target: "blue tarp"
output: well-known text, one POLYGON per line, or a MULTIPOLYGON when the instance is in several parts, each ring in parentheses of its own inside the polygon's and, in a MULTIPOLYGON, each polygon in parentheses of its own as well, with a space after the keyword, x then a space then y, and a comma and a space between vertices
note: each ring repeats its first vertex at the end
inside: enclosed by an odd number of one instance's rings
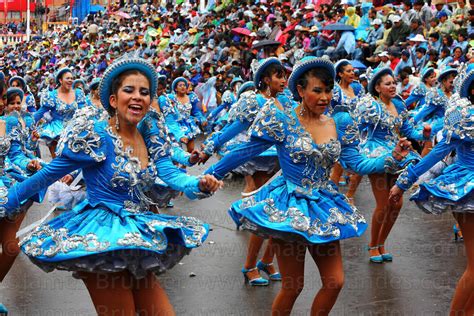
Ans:
POLYGON ((77 17, 80 24, 91 11, 92 6, 91 5, 91 1, 89 0, 76 0, 74 3, 72 10, 72 15, 75 19, 77 17))
POLYGON ((91 5, 90 9, 90 13, 96 13, 101 11, 105 11, 105 8, 103 6, 99 5, 91 5))

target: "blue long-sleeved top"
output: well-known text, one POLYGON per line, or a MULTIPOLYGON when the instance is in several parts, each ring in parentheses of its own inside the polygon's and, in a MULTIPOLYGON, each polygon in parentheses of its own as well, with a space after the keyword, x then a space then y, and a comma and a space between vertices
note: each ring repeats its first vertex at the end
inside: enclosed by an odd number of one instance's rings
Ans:
POLYGON ((329 182, 331 167, 338 160, 344 160, 349 168, 361 174, 379 173, 384 171, 387 165, 395 163, 390 153, 376 158, 368 158, 361 155, 357 147, 358 143, 358 133, 357 126, 348 113, 342 112, 336 113, 333 118, 337 129, 337 139, 333 139, 324 144, 316 144, 311 136, 299 122, 294 110, 282 111, 268 103, 259 113, 250 130, 251 137, 249 142, 245 143, 227 155, 216 164, 210 167, 205 173, 213 175, 218 178, 223 178, 225 174, 274 145, 276 146, 280 164, 284 178, 293 185, 307 189, 316 189, 327 186, 329 182))
MULTIPOLYGON (((263 107, 269 101, 260 94, 258 94, 254 91, 248 91, 243 93, 237 102, 234 108, 231 116, 231 120, 223 129, 212 134, 208 138, 204 143, 204 147, 203 152, 209 155, 211 155, 227 142, 241 133, 249 129, 249 128, 256 118, 258 113, 263 107)), ((291 108, 294 104, 283 94, 279 94, 277 98, 284 108, 291 108)))
POLYGON ((57 90, 54 90, 48 93, 41 101, 41 106, 39 110, 34 113, 34 118, 37 123, 43 116, 46 112, 50 111, 53 120, 67 121, 71 119, 77 109, 80 109, 86 105, 86 97, 81 89, 75 89, 75 100, 72 104, 68 104, 60 99, 59 99, 57 90))
POLYGON ((127 148, 123 148, 123 144, 119 136, 115 134, 109 126, 107 121, 98 120, 94 117, 90 117, 86 109, 76 112, 73 124, 69 124, 66 131, 57 148, 57 157, 49 164, 27 180, 9 189, 8 198, 3 205, 9 214, 18 211, 20 201, 25 200, 40 190, 47 187, 58 179, 74 170, 81 168, 83 173, 87 189, 87 203, 95 207, 99 205, 117 213, 126 210, 130 212, 147 211, 151 202, 146 195, 147 190, 154 184, 156 177, 159 177, 175 190, 182 191, 190 198, 199 197, 203 194, 199 191, 199 182, 198 178, 186 175, 173 165, 169 157, 169 144, 166 140, 164 131, 157 120, 147 120, 142 123, 140 130, 147 146, 149 162, 148 166, 142 166, 137 158, 132 156, 127 148))
POLYGON ((414 117, 414 122, 417 124, 427 119, 432 117, 439 118, 443 118, 445 113, 445 112, 449 99, 439 87, 436 91, 427 98, 425 103, 414 117))
POLYGON ((408 189, 416 182, 418 178, 438 162, 448 155, 451 151, 455 150, 458 158, 455 163, 472 170, 474 169, 474 135, 472 131, 474 123, 474 108, 468 99, 460 99, 457 95, 453 95, 450 101, 451 105, 446 112, 446 116, 444 121, 443 134, 443 139, 433 148, 431 152, 415 165, 409 165, 406 169, 400 176, 397 181, 397 186, 404 190, 408 189))
POLYGON ((184 104, 178 101, 175 94, 169 95, 169 98, 175 103, 177 108, 183 119, 187 120, 194 119, 201 123, 205 122, 206 120, 204 115, 199 107, 200 102, 198 97, 194 92, 190 92, 188 96, 190 101, 184 104))

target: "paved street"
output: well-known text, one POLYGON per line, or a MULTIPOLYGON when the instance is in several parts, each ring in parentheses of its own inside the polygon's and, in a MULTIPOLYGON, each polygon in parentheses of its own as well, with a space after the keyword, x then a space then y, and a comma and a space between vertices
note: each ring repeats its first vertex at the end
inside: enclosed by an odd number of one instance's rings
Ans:
MULTIPOLYGON (((370 233, 356 239, 342 241, 346 281, 344 288, 333 311, 333 315, 446 315, 456 283, 464 268, 465 263, 463 243, 453 243, 452 228, 454 221, 450 213, 439 217, 424 215, 412 202, 406 202, 387 246, 395 254, 394 262, 381 265, 369 264, 366 247, 370 233)), ((166 289, 178 315, 268 315, 272 300, 280 288, 280 283, 273 283, 267 288, 253 288, 245 285, 240 270, 243 264, 249 235, 245 232, 237 231, 227 212, 228 205, 239 197, 243 184, 241 179, 226 181, 226 187, 209 200, 191 201, 179 197, 174 208, 165 212, 194 216, 210 223, 213 229, 205 245, 195 250, 173 269, 159 278, 166 289)), ((10 315, 94 315, 94 309, 87 292, 81 281, 73 279, 68 272, 44 273, 21 254, 4 282, 0 286, 1 301, 10 309, 10 315)), ((296 304, 294 315, 307 315, 313 298, 320 285, 316 266, 308 255, 306 265, 306 285, 296 304)), ((364 178, 355 201, 368 220, 375 205, 368 181, 364 178)), ((38 219, 48 211, 49 204, 32 207, 25 221, 24 226, 38 219)), ((202 172, 203 166, 191 169, 194 174, 202 172)))

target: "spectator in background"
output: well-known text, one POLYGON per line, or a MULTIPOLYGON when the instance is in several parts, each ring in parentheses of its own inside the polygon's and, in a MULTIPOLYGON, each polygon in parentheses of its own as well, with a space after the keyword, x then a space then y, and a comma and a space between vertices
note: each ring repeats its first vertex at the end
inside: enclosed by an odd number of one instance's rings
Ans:
POLYGON ((416 14, 416 18, 421 21, 422 26, 424 26, 428 32, 430 29, 430 22, 433 16, 432 12, 427 3, 423 0, 415 0, 413 6, 416 14))
POLYGON ((451 34, 455 31, 456 27, 452 21, 448 19, 448 14, 444 11, 442 11, 437 14, 437 18, 438 18, 440 23, 439 26, 439 30, 442 36, 445 36, 451 34))
POLYGON ((403 50, 401 54, 401 59, 396 66, 394 70, 394 73, 396 77, 398 77, 403 69, 408 68, 406 67, 410 68, 414 66, 413 65, 412 59, 408 50, 403 50))
POLYGON ((406 41, 407 38, 410 33, 410 29, 408 25, 407 25, 402 21, 401 17, 397 15, 393 15, 391 19, 393 23, 393 25, 386 41, 386 47, 391 47, 389 46, 395 45, 397 46, 406 41))
POLYGON ((410 25, 413 20, 413 19, 417 18, 417 16, 416 12, 413 8, 411 0, 403 0, 402 6, 403 12, 401 16, 402 21, 406 24, 409 25, 410 25))
POLYGON ((400 81, 397 85, 397 92, 404 100, 407 99, 411 92, 414 87, 410 82, 410 76, 409 69, 404 69, 404 70, 400 72, 400 81))
POLYGON ((424 68, 424 66, 428 59, 426 58, 430 56, 427 56, 426 53, 426 48, 422 47, 417 47, 414 59, 415 65, 416 70, 419 72, 424 68))
POLYGON ((422 25, 420 20, 416 18, 413 18, 410 24, 410 37, 413 37, 419 34, 422 35, 424 35, 424 29, 422 25))

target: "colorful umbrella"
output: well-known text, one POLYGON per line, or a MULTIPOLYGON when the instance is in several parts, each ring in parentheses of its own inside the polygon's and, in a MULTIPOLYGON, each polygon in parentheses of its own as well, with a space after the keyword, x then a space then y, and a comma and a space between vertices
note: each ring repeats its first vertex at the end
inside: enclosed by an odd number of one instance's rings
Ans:
POLYGON ((235 28, 231 30, 233 34, 237 35, 241 35, 248 36, 251 34, 251 31, 248 29, 240 27, 236 28, 235 28))
POLYGON ((127 13, 122 11, 118 11, 113 14, 115 15, 126 19, 130 19, 132 17, 127 13))

